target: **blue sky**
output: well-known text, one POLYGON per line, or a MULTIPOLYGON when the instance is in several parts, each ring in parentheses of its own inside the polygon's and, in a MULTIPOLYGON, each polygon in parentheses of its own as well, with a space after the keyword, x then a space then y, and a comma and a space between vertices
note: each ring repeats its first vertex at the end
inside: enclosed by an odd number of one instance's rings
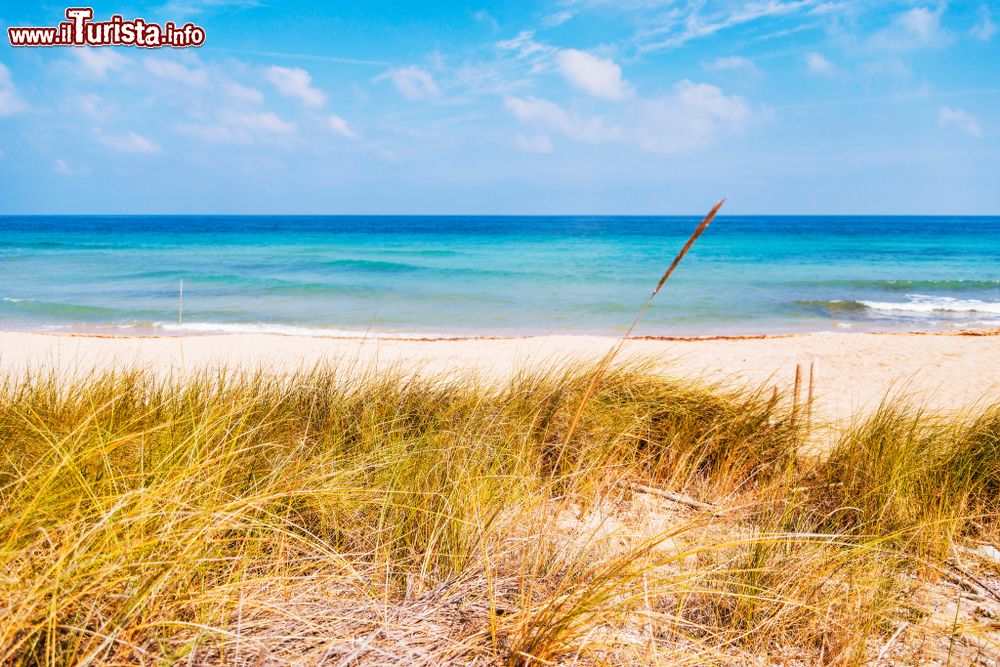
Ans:
POLYGON ((76 48, 14 49, 6 41, 7 26, 58 24, 65 6, 4 1, 0 7, 0 213, 292 213, 667 214, 700 212, 722 195, 730 196, 729 213, 1000 214, 1000 3, 807 0, 557 0, 545 2, 296 2, 285 0, 183 0, 95 4, 98 20, 115 13, 155 21, 195 22, 207 29, 207 43, 199 49, 76 48))

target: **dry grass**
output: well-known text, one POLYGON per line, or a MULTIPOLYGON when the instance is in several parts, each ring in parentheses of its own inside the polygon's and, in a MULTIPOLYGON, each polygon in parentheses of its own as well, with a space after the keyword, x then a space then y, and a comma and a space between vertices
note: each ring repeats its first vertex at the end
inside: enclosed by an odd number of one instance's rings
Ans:
POLYGON ((863 422, 846 432, 833 448, 831 455, 816 466, 812 482, 822 492, 816 495, 824 514, 813 522, 817 528, 858 535, 871 534, 893 537, 893 542, 918 555, 935 561, 947 558, 956 538, 966 534, 995 536, 995 520, 1000 507, 1000 411, 996 407, 974 414, 936 418, 902 401, 885 403, 863 422))
POLYGON ((323 368, 282 379, 262 374, 209 375, 172 383, 138 371, 101 375, 70 386, 49 375, 8 379, 0 390, 0 664, 189 664, 745 664, 756 660, 867 665, 900 626, 905 628, 889 653, 917 649, 917 655, 985 656, 998 645, 988 600, 995 575, 964 558, 958 575, 954 557, 996 537, 999 422, 996 409, 946 423, 893 404, 844 435, 826 460, 806 459, 797 453, 802 436, 786 398, 667 380, 638 366, 606 368, 569 441, 564 437, 594 373, 583 368, 520 375, 497 387, 468 379, 382 375, 345 379, 323 368), (951 587, 985 608, 986 615, 945 617, 933 611, 951 587), (643 486, 683 493, 721 509, 717 517, 635 490, 643 486))

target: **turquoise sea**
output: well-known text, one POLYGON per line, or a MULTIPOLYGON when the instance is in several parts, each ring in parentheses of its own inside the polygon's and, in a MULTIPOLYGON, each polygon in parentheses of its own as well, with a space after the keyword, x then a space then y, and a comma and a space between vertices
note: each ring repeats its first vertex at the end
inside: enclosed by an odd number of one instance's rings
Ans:
MULTIPOLYGON (((269 331, 323 335, 439 335, 444 336, 622 332, 696 224, 696 217, 275 217, 155 216, 19 217, 0 217, 0 330, 65 330, 160 334, 269 331), (183 279, 183 311, 180 315, 179 287, 183 279)), ((1000 326, 1000 217, 720 217, 708 229, 647 313, 637 335, 702 335, 818 331, 925 330, 1000 326)))

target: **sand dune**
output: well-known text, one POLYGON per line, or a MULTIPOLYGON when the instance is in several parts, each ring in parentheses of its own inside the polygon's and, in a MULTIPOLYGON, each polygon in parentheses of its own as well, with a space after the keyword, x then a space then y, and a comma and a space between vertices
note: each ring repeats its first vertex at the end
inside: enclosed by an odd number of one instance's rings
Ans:
MULTIPOLYGON (((1000 331, 957 334, 808 334, 788 336, 698 339, 645 339, 629 341, 621 358, 654 358, 664 374, 741 383, 770 383, 787 389, 793 382, 796 364, 816 366, 817 414, 836 419, 872 408, 887 391, 905 392, 935 409, 957 409, 982 400, 1000 401, 1000 331)), ((494 376, 529 367, 583 359, 597 359, 616 342, 611 337, 555 335, 518 338, 484 338, 447 340, 350 339, 265 335, 220 335, 173 337, 120 337, 12 332, 0 334, 0 368, 13 373, 43 366, 67 373, 117 365, 139 364, 165 373, 180 374, 207 367, 263 367, 280 371, 334 361, 346 368, 400 367, 434 373, 450 373, 468 370, 494 376)))

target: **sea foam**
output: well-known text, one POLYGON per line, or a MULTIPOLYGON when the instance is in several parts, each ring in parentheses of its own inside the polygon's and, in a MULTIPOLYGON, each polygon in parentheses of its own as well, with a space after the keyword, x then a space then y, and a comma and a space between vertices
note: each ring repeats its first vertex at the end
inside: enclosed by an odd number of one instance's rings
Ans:
POLYGON ((863 305, 871 310, 887 312, 898 312, 920 314, 943 313, 976 313, 1000 315, 1000 302, 991 302, 974 299, 959 299, 951 297, 934 297, 914 294, 906 296, 910 299, 906 302, 858 301, 863 305))

